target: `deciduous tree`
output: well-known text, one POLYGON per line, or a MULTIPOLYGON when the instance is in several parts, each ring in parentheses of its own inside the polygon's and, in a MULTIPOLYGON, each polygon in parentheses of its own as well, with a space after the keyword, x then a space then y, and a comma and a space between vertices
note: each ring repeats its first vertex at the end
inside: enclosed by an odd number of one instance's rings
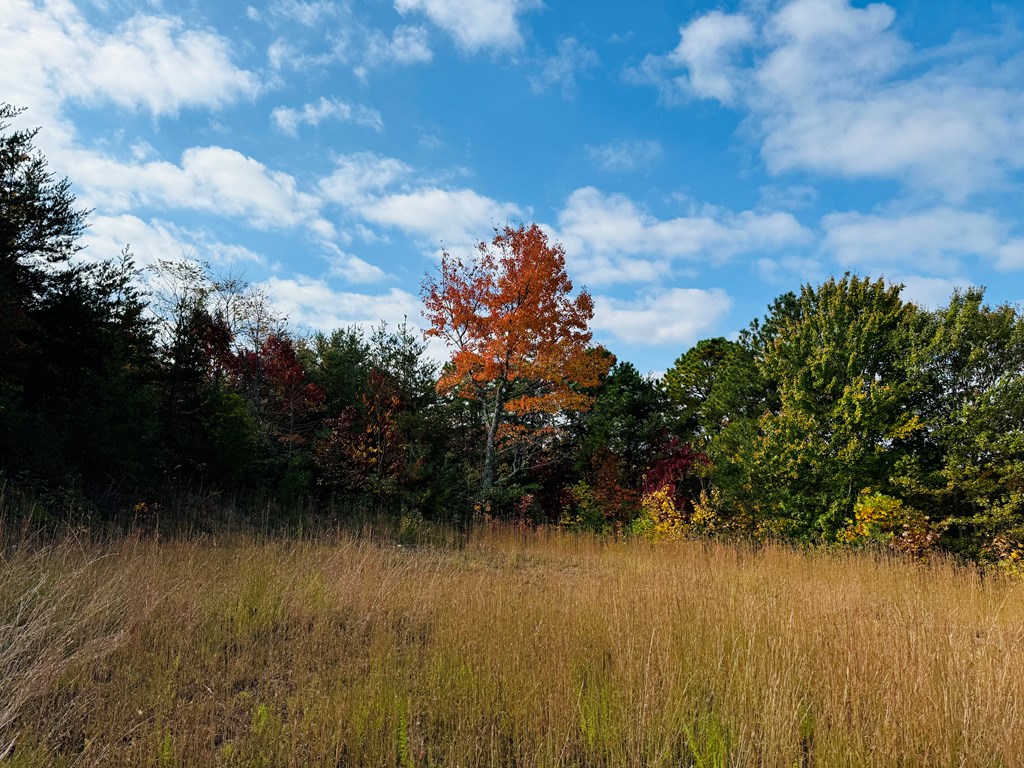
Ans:
POLYGON ((754 487, 802 535, 834 539, 838 529, 852 516, 855 502, 864 487, 887 491, 897 460, 924 426, 913 408, 918 390, 913 351, 921 345, 921 310, 900 298, 901 286, 847 275, 815 287, 805 285, 795 303, 781 317, 769 318, 779 326, 766 345, 758 366, 768 380, 778 382, 780 407, 763 415, 753 455, 754 487))
POLYGON ((944 546, 973 555, 997 537, 1024 544, 1024 315, 1012 305, 990 306, 984 302, 984 291, 978 287, 955 292, 947 306, 930 314, 926 343, 917 350, 913 363, 921 380, 916 408, 924 426, 898 465, 894 480, 901 496, 945 526, 944 546))
POLYGON ((427 277, 422 290, 426 316, 431 326, 427 334, 444 340, 454 352, 438 383, 438 390, 483 402, 486 437, 481 490, 486 498, 494 485, 497 438, 508 413, 556 415, 561 412, 587 410, 593 399, 581 390, 595 386, 610 364, 609 357, 591 350, 588 325, 593 315, 593 301, 585 289, 573 297, 573 286, 565 270, 565 251, 559 243, 551 244, 537 225, 506 226, 489 242, 479 243, 474 258, 465 261, 444 251, 438 275, 427 277))

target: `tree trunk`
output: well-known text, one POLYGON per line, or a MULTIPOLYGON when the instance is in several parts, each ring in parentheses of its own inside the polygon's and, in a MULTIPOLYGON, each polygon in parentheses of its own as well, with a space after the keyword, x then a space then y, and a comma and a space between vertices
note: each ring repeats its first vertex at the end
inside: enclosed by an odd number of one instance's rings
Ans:
POLYGON ((487 503, 494 484, 496 437, 503 408, 504 382, 500 382, 497 389, 493 415, 488 426, 481 491, 481 502, 487 503))

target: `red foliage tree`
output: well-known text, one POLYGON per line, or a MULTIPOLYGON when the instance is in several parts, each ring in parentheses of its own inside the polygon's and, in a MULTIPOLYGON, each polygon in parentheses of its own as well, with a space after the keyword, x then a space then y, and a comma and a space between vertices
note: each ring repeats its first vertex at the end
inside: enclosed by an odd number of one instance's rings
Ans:
POLYGON ((286 335, 270 334, 257 351, 246 350, 238 354, 235 360, 236 386, 242 391, 252 393, 254 410, 278 443, 288 447, 289 454, 294 446, 304 443, 313 424, 312 416, 322 410, 325 398, 323 390, 317 385, 309 381, 292 342, 286 335))
POLYGON ((438 276, 426 278, 422 291, 426 317, 432 325, 426 334, 445 340, 454 353, 438 384, 438 390, 483 402, 486 437, 481 493, 486 497, 494 484, 496 442, 507 413, 528 414, 587 410, 593 400, 581 390, 597 385, 609 366, 609 357, 590 349, 591 333, 587 327, 593 315, 593 301, 585 289, 572 297, 573 285, 566 273, 564 248, 550 243, 537 225, 499 230, 490 243, 479 242, 475 258, 466 262, 444 251, 438 276))
POLYGON ((694 450, 690 444, 682 442, 674 436, 666 441, 658 451, 657 457, 646 473, 644 480, 644 493, 650 493, 667 487, 671 493, 677 509, 685 509, 690 503, 691 489, 687 487, 694 479, 698 465, 708 465, 710 461, 705 453, 694 450))
POLYGON ((407 441, 401 427, 399 417, 403 409, 403 402, 392 381, 381 371, 375 369, 370 372, 368 389, 361 397, 361 406, 348 406, 338 418, 325 421, 331 432, 316 446, 316 460, 323 474, 323 482, 350 490, 368 493, 379 502, 396 495, 402 486, 414 478, 416 467, 409 461, 407 441))

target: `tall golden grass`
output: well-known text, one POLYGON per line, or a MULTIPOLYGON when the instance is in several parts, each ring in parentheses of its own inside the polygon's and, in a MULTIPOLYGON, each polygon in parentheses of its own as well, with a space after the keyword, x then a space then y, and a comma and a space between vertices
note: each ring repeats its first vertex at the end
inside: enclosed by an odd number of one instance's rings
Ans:
POLYGON ((1018 583, 939 560, 927 566, 866 555, 689 541, 657 545, 487 527, 451 545, 405 546, 367 534, 306 541, 235 537, 161 541, 133 536, 109 542, 8 546, 0 564, 0 747, 16 743, 2 766, 471 766, 1024 765, 1024 593, 1018 583))

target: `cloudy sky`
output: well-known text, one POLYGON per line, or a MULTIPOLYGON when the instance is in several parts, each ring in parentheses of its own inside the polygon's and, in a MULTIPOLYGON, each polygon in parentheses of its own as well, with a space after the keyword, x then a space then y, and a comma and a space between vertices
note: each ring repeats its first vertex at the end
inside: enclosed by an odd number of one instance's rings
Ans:
POLYGON ((173 0, 0 0, 0 100, 28 108, 21 122, 44 128, 36 142, 93 214, 87 240, 93 256, 115 256, 129 242, 140 262, 188 254, 268 286, 300 329, 323 329, 404 318, 421 325, 419 287, 443 247, 459 255, 506 223, 537 222, 566 247, 570 276, 596 297, 595 336, 621 358, 660 372, 699 338, 733 334, 765 309, 775 295, 847 270, 905 283, 908 297, 931 306, 943 301, 955 285, 986 284, 991 301, 1017 301, 1024 290, 1024 19, 1017 3, 917 0, 869 4, 845 0, 581 2, 554 0, 273 0, 258 3, 173 0))

